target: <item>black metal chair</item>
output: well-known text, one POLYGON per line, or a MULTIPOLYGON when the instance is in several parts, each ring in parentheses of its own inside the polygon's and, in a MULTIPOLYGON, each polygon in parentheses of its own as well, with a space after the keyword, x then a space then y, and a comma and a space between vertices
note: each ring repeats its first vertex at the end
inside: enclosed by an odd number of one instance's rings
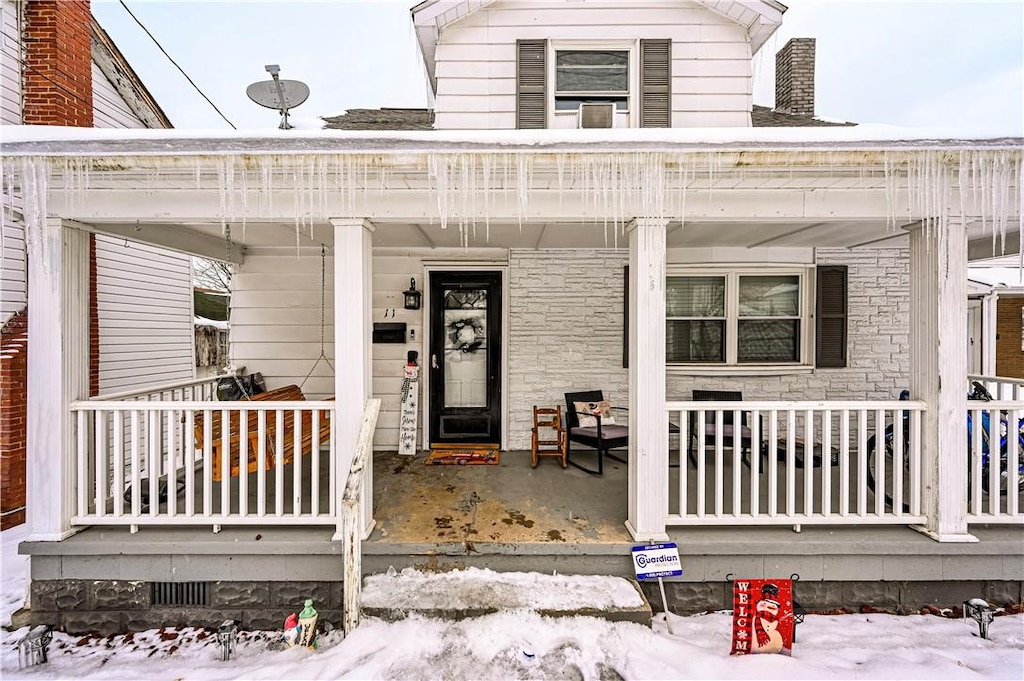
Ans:
MULTIPOLYGON (((603 475, 603 459, 606 455, 615 460, 624 463, 628 461, 613 454, 609 451, 628 446, 628 426, 617 424, 603 424, 601 416, 585 412, 577 412, 575 402, 604 402, 603 392, 599 390, 565 393, 566 409, 566 458, 568 463, 581 470, 594 475, 603 475), (597 469, 588 468, 572 460, 571 447, 573 442, 595 448, 597 455, 597 469), (580 415, 593 416, 596 420, 596 426, 580 427, 579 420, 580 415)), ((614 406, 610 408, 627 414, 629 409, 614 406)))
MULTIPOLYGON (((720 436, 724 448, 732 448, 734 444, 734 411, 723 411, 722 430, 718 429, 715 412, 709 411, 705 413, 703 427, 705 448, 714 447, 720 436)), ((692 390, 692 401, 742 401, 742 391, 703 390, 692 390)), ((698 424, 697 412, 690 412, 688 420, 688 431, 690 439, 689 458, 692 465, 696 468, 698 463, 696 450, 699 444, 699 432, 702 426, 698 424)), ((751 429, 748 422, 750 412, 740 411, 740 429, 739 434, 741 451, 749 456, 754 448, 751 429)), ((749 466, 749 459, 745 458, 744 462, 749 466)))

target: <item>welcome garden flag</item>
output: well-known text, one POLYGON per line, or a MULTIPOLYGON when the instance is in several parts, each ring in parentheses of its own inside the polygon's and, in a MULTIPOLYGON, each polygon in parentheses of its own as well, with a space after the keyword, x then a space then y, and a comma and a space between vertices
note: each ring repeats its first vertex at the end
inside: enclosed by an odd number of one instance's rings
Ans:
POLYGON ((732 654, 775 653, 791 655, 794 627, 792 588, 792 579, 734 579, 732 654))

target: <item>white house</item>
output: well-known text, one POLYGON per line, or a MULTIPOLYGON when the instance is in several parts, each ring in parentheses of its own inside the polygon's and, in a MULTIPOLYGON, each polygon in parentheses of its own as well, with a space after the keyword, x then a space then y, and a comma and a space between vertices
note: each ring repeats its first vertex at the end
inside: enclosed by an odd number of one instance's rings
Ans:
MULTIPOLYGON (((90 14, 89 3, 3 0, 0 4, 2 39, 0 58, 0 124, 62 125, 104 128, 171 128, 171 123, 102 27, 90 14), (85 59, 57 61, 47 49, 58 45, 63 56, 84 55, 85 59)), ((188 254, 100 233, 90 242, 91 350, 90 386, 92 394, 130 391, 194 378, 191 326, 191 258, 188 254)), ((0 285, 0 320, 7 391, 19 398, 10 408, 25 411, 24 356, 27 303, 27 262, 21 196, 4 187, 0 285)), ((19 523, 24 516, 25 417, 0 425, 0 440, 5 447, 3 527, 19 523)))
MULTIPOLYGON (((967 413, 1022 414, 1024 402, 967 403, 967 260, 972 248, 992 247, 991 231, 1020 226, 1021 139, 951 140, 847 126, 816 126, 813 116, 813 41, 796 41, 782 49, 776 110, 751 105, 751 57, 781 23, 785 7, 775 2, 676 1, 553 3, 501 0, 494 2, 423 2, 411 13, 436 99, 434 114, 406 111, 352 112, 329 123, 363 130, 195 139, 179 131, 128 140, 100 131, 55 139, 43 130, 25 131, 4 145, 5 179, 32 197, 25 220, 37 247, 30 325, 30 380, 41 396, 29 413, 32 583, 33 618, 75 629, 117 630, 180 617, 157 605, 202 606, 211 623, 230 609, 252 627, 271 621, 295 589, 314 590, 349 627, 358 617, 358 575, 388 562, 628 572, 631 543, 671 538, 688 545, 686 575, 671 586, 674 599, 698 589, 712 603, 727 574, 802 574, 803 600, 836 604, 869 592, 882 601, 912 606, 931 587, 952 603, 964 589, 983 589, 995 599, 1020 598, 1022 503, 1017 465, 988 465, 978 427, 967 437, 967 413), (120 234, 233 261, 232 362, 262 372, 271 390, 298 385, 305 397, 230 403, 198 399, 187 389, 152 400, 85 399, 81 305, 70 295, 82 279, 83 229, 120 234), (386 506, 436 505, 471 478, 457 476, 442 495, 386 500, 409 463, 394 463, 407 352, 417 351, 422 369, 420 445, 498 446, 509 475, 531 475, 520 500, 525 507, 542 483, 514 454, 529 447, 532 406, 564 404, 566 393, 594 390, 630 412, 621 478, 553 468, 536 471, 585 512, 621 498, 612 525, 574 541, 501 539, 517 516, 455 543, 429 538, 395 544, 386 506), (69 616, 52 609, 57 592, 75 594, 69 616), (423 293, 422 306, 404 306, 411 278, 423 293), (790 122, 790 128, 755 128, 757 121, 790 122), (63 494, 43 494, 43 473, 63 494)), ((600 456, 576 444, 569 459, 595 471, 600 456)), ((1011 437, 1009 460, 1021 449, 1011 437)))

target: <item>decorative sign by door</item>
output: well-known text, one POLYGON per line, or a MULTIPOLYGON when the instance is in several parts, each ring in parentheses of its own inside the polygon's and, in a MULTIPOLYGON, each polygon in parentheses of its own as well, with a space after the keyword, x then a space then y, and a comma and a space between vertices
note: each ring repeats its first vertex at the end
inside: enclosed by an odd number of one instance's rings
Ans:
POLYGON ((399 447, 398 455, 409 456, 414 456, 416 452, 416 442, 418 407, 418 389, 419 366, 413 363, 405 365, 401 393, 399 447))
POLYGON ((792 644, 795 625, 793 613, 792 579, 735 579, 734 583, 732 654, 769 653, 792 654, 792 644))

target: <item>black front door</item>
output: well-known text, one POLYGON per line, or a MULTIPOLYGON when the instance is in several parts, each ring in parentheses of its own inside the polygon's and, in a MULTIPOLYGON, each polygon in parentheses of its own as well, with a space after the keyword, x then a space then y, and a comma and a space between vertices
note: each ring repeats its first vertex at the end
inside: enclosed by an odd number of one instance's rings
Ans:
POLYGON ((501 272, 432 272, 430 276, 430 325, 431 331, 429 360, 430 380, 430 440, 432 444, 479 443, 500 443, 501 415, 501 272))

